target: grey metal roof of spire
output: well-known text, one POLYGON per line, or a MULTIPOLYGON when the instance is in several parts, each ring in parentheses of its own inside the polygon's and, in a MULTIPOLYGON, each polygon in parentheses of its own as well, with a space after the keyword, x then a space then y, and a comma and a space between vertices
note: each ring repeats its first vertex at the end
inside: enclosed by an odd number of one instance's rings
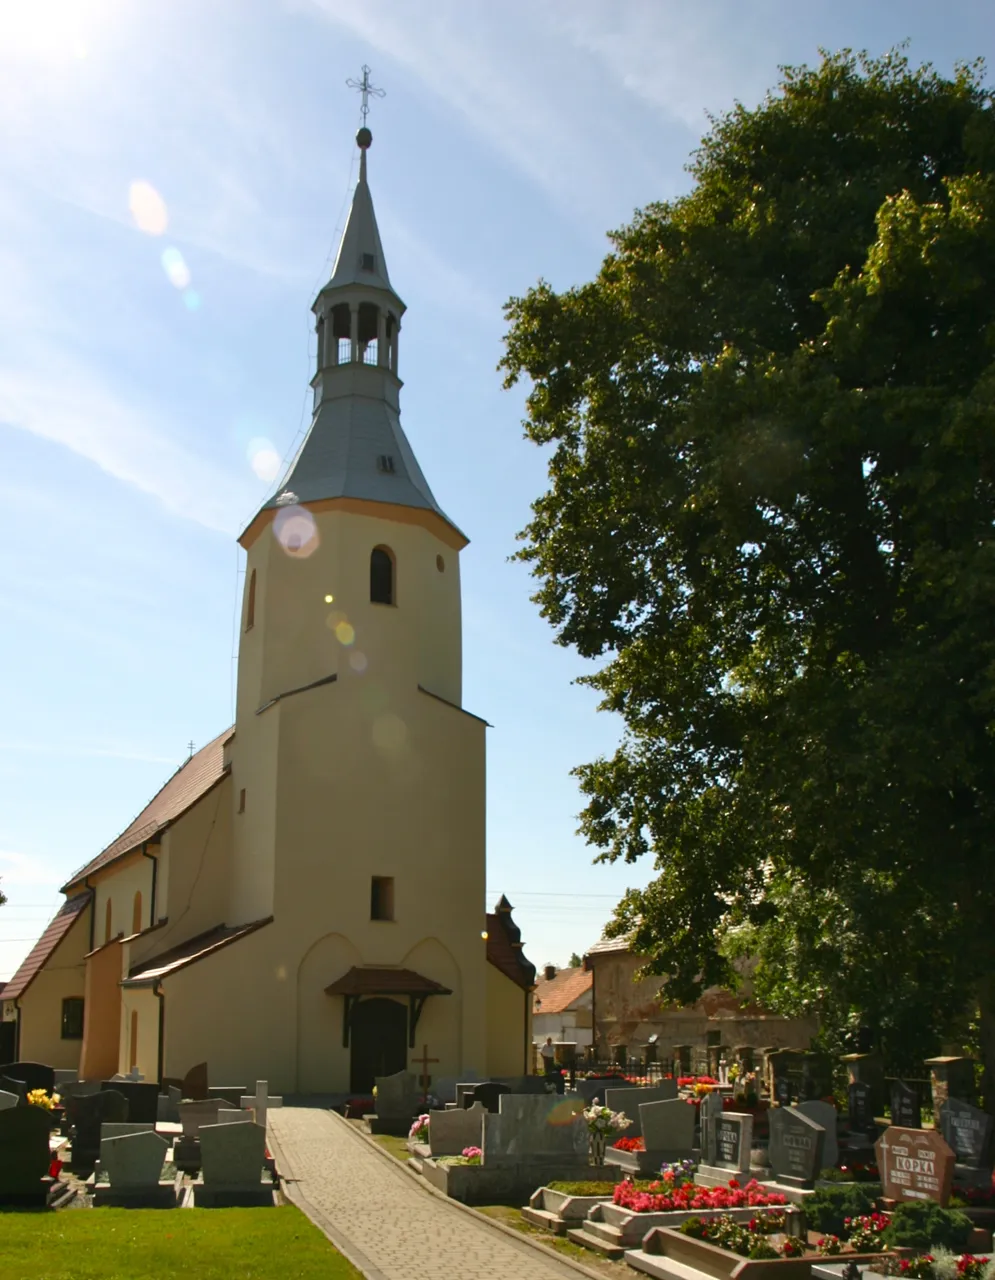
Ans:
POLYGON ((382 288, 393 292, 389 278, 367 177, 367 147, 361 149, 360 174, 330 279, 324 289, 357 284, 382 288))

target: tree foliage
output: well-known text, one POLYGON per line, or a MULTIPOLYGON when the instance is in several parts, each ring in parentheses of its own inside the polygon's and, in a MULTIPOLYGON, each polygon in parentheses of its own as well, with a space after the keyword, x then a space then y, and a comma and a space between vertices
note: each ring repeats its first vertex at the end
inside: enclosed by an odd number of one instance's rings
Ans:
POLYGON ((548 491, 536 501, 520 553, 540 582, 536 599, 561 643, 603 663, 589 681, 627 726, 619 751, 576 770, 586 800, 581 829, 606 860, 655 857, 656 879, 621 902, 611 929, 630 931, 671 999, 692 1001, 708 983, 735 981, 732 956, 756 955, 755 989, 770 1006, 788 1013, 819 1012, 831 1041, 857 1020, 871 1025, 895 1059, 931 1051, 995 965, 995 741, 995 125, 980 63, 945 77, 894 52, 878 60, 844 51, 811 68, 789 68, 765 102, 715 119, 692 163, 689 194, 636 212, 592 283, 557 293, 545 281, 507 305, 506 384, 528 377, 526 435, 550 450, 548 491))

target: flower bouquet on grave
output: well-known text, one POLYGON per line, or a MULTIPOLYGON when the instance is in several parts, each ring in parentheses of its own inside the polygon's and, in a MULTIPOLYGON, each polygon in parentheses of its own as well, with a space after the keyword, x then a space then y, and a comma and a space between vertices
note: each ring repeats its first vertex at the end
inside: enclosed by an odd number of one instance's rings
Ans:
POLYGON ((660 1181, 669 1187, 674 1189, 687 1185, 693 1186, 698 1166, 691 1159, 686 1159, 679 1162, 667 1162, 662 1165, 660 1171, 660 1181))
POLYGON ((732 1072, 736 1065, 730 1069, 730 1077, 734 1085, 734 1100, 737 1105, 749 1108, 756 1107, 759 1095, 759 1089, 756 1072, 737 1071, 737 1075, 733 1077, 732 1072))
POLYGON ((621 1133, 633 1123, 623 1112, 614 1112, 606 1106, 595 1103, 581 1114, 590 1134, 590 1162, 595 1165, 602 1165, 604 1161, 605 1144, 608 1137, 617 1133, 621 1133))
POLYGON ((873 1252, 882 1250, 881 1234, 889 1222, 889 1217, 879 1212, 843 1219, 849 1247, 856 1252, 873 1252))
POLYGON ((60 1104, 60 1096, 56 1093, 49 1094, 44 1088, 37 1088, 28 1092, 26 1096, 27 1104, 41 1108, 50 1112, 54 1110, 60 1104))
POLYGON ((474 1146, 468 1146, 462 1150, 462 1155, 465 1160, 467 1165, 480 1165, 482 1158, 482 1148, 474 1146))
POLYGON ((422 1114, 415 1118, 411 1126, 408 1137, 409 1141, 420 1142, 428 1142, 430 1118, 428 1114, 422 1114))

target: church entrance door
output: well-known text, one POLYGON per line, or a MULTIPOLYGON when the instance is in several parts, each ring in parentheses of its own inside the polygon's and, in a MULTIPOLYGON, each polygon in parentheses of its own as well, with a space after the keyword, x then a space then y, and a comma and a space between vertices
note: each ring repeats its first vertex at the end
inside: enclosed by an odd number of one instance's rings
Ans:
POLYGON ((351 1071, 350 1088, 353 1093, 370 1093, 374 1086, 374 1077, 392 1075, 407 1068, 407 1007, 395 1000, 379 997, 357 1001, 352 1012, 350 1031, 351 1055, 351 1071))

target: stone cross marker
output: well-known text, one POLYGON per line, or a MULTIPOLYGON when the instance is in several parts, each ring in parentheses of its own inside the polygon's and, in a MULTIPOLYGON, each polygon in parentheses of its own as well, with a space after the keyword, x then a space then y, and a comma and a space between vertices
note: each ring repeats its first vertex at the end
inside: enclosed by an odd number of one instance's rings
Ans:
POLYGON ((954 1173, 955 1153, 937 1130, 921 1130, 901 1129, 893 1126, 888 1128, 875 1145, 884 1196, 900 1201, 931 1199, 945 1207, 949 1200, 954 1173))
POLYGON ((798 1109, 780 1107, 770 1111, 770 1161, 777 1180, 793 1186, 810 1186, 823 1166, 825 1129, 798 1109))

